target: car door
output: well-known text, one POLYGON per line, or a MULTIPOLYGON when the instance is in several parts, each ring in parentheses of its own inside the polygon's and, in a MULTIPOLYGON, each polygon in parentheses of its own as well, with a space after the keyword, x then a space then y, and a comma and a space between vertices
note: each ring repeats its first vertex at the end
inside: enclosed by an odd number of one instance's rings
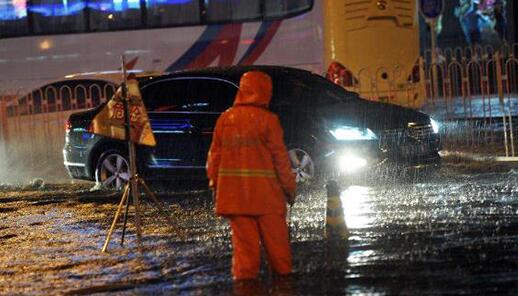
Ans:
POLYGON ((147 166, 151 169, 165 170, 175 174, 184 174, 191 170, 193 165, 193 144, 191 134, 193 130, 192 118, 190 110, 188 90, 189 80, 182 78, 171 78, 150 83, 142 87, 142 93, 154 135, 156 139, 157 145, 151 150, 147 166))
POLYGON ((229 80, 213 77, 198 77, 190 79, 189 86, 189 95, 192 113, 193 136, 193 147, 194 157, 193 162, 194 166, 198 167, 204 170, 206 162, 208 150, 209 150, 215 125, 217 120, 221 114, 223 112, 232 106, 235 97, 238 89, 237 85, 229 80))

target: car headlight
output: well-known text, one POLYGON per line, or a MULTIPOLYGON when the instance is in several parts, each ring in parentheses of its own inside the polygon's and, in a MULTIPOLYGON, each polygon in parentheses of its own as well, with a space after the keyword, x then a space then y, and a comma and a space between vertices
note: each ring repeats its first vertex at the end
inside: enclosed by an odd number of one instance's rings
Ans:
POLYGON ((356 155, 347 153, 348 154, 344 154, 339 157, 338 162, 339 170, 346 173, 350 174, 355 172, 364 167, 367 165, 367 160, 364 158, 360 157, 356 155))
POLYGON ((376 134, 368 128, 361 128, 349 126, 342 126, 331 131, 330 132, 336 140, 344 141, 359 140, 376 140, 377 138, 376 134))
POLYGON ((438 122, 432 118, 430 118, 430 123, 432 127, 432 129, 435 134, 439 133, 440 126, 439 122, 438 122))

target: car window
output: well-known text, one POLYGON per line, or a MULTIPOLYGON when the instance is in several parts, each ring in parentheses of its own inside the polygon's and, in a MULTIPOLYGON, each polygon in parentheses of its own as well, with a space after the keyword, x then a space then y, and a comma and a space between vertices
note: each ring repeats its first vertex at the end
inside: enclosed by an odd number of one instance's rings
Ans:
POLYGON ((272 76, 273 82, 273 95, 270 107, 274 112, 278 112, 283 109, 290 108, 295 108, 302 111, 306 111, 310 112, 321 106, 327 106, 345 103, 358 98, 358 94, 350 92, 319 75, 309 74, 301 72, 281 72, 268 73, 272 76))
POLYGON ((230 82, 222 79, 214 78, 191 78, 189 84, 189 98, 188 107, 191 111, 198 112, 222 112, 232 106, 237 92, 237 86, 230 82))
POLYGON ((315 97, 315 101, 320 105, 331 105, 333 104, 349 102, 358 98, 357 94, 346 90, 342 87, 334 83, 323 77, 318 76, 314 74, 314 86, 313 86, 315 97))
POLYGON ((188 80, 184 79, 166 79, 168 80, 159 81, 146 85, 142 87, 142 94, 145 105, 148 111, 189 111, 188 88, 188 80))
POLYGON ((277 73, 269 73, 273 81, 273 89, 272 100, 270 105, 270 109, 275 112, 277 112, 281 109, 288 108, 309 108, 312 101, 312 92, 311 85, 305 80, 291 73, 287 73, 280 75, 277 73))

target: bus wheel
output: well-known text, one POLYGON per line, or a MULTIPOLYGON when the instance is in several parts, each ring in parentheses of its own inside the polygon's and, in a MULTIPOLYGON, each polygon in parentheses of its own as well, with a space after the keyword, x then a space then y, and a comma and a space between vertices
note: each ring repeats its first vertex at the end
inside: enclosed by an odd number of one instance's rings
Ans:
POLYGON ((104 153, 99 159, 96 169, 95 175, 97 184, 103 189, 114 190, 121 191, 125 185, 129 180, 130 175, 128 162, 125 156, 122 155, 119 151, 115 150, 111 150, 104 153))

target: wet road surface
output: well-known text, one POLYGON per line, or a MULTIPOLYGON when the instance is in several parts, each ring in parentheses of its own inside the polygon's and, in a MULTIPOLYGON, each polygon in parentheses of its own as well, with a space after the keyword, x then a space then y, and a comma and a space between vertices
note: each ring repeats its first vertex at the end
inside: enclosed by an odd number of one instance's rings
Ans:
POLYGON ((477 295, 518 295, 518 170, 509 169, 488 171, 486 166, 460 167, 445 166, 436 177, 416 182, 400 182, 382 185, 342 187, 341 197, 350 234, 346 244, 328 244, 324 238, 326 198, 325 186, 313 185, 301 192, 291 215, 291 236, 294 260, 294 276, 277 282, 269 277, 266 263, 262 267, 260 281, 243 285, 233 285, 230 275, 231 253, 229 227, 225 220, 214 216, 211 195, 206 191, 159 192, 158 197, 163 201, 173 220, 173 227, 157 212, 150 202, 145 203, 143 209, 143 240, 138 244, 131 211, 124 247, 120 247, 121 226, 114 234, 107 253, 100 252, 119 199, 118 195, 106 192, 89 192, 90 185, 45 185, 43 189, 0 187, 0 295, 22 294, 33 295, 57 294, 82 295, 100 293, 123 295, 142 294, 219 295, 246 294, 323 295, 435 295, 454 294, 477 295), (173 232, 180 227, 187 235, 183 238, 173 232))

